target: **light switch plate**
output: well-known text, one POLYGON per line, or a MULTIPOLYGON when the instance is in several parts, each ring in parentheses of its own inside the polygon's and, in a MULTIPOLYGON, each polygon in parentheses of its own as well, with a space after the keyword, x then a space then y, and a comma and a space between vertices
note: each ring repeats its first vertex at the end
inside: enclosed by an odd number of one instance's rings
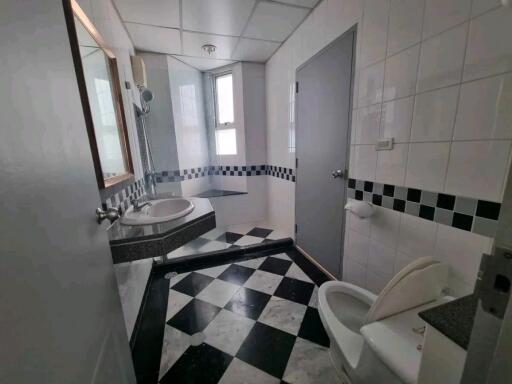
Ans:
POLYGON ((376 149, 377 151, 384 150, 392 150, 394 145, 394 138, 390 138, 386 139, 383 139, 378 141, 376 145, 376 149))

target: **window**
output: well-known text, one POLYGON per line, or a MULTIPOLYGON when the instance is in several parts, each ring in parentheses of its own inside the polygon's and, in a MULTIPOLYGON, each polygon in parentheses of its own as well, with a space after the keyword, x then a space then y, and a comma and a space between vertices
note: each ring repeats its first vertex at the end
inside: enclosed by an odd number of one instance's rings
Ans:
POLYGON ((215 133, 216 145, 216 149, 217 155, 237 155, 236 134, 236 128, 231 128, 229 129, 216 129, 215 133))
POLYGON ((214 87, 215 91, 215 112, 216 126, 215 131, 216 151, 217 155, 237 155, 237 149, 236 130, 233 125, 234 121, 233 79, 232 73, 228 73, 215 77, 215 83, 214 87))

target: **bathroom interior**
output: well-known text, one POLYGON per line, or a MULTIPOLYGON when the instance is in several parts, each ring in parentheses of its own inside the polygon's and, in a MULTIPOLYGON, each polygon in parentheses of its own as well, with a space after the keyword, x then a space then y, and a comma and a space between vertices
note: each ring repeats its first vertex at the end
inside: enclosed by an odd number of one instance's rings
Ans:
POLYGON ((512 304, 509 300, 512 274, 512 6, 509 0, 144 0, 27 0, 0 2, 0 69, 2 128, 0 144, 1 185, 0 352, 0 383, 52 383, 393 384, 512 383, 512 304))

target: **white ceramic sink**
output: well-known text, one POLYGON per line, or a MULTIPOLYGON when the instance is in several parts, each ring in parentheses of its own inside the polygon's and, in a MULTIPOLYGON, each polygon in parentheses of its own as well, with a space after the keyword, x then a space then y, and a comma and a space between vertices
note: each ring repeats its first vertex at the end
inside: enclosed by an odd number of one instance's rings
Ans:
POLYGON ((135 212, 132 206, 129 208, 121 219, 121 223, 127 225, 145 225, 159 223, 173 220, 184 216, 190 213, 195 208, 192 202, 183 198, 173 198, 171 199, 152 200, 150 206, 143 207, 140 211, 135 212))

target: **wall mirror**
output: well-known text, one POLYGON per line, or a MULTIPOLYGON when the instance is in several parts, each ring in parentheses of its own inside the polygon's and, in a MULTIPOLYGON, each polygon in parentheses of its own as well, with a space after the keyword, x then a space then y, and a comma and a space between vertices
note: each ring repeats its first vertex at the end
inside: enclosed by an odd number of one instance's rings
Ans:
POLYGON ((130 152, 119 79, 116 58, 90 20, 80 7, 75 0, 70 0, 67 18, 71 44, 89 138, 99 188, 104 189, 133 177, 133 166, 130 152))

